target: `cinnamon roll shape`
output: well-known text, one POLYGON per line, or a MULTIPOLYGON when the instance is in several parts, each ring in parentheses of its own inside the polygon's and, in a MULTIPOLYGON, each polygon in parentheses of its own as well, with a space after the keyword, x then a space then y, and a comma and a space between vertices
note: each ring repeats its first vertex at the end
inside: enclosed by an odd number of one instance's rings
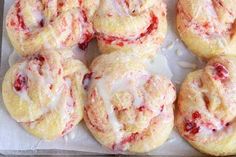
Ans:
POLYGON ((236 123, 235 119, 236 115, 236 109, 235 105, 236 99, 235 93, 236 87, 236 78, 235 74, 236 66, 236 58, 231 56, 220 56, 209 61, 205 68, 191 73, 187 77, 181 87, 178 100, 176 119, 176 124, 181 135, 195 148, 204 153, 217 156, 236 155, 236 148, 235 144, 236 134, 236 123))
POLYGON ((87 69, 85 65, 79 61, 71 58, 64 59, 55 51, 44 51, 27 58, 11 67, 7 72, 4 79, 2 92, 5 106, 12 118, 18 122, 31 134, 39 138, 47 140, 53 140, 70 132, 74 127, 83 117, 83 107, 86 100, 86 94, 83 85, 83 80, 84 76, 87 72, 87 69))
POLYGON ((176 95, 174 87, 170 80, 160 76, 149 73, 143 63, 138 61, 140 59, 136 53, 115 52, 110 54, 105 54, 95 59, 91 66, 91 82, 88 91, 88 101, 85 106, 84 117, 85 122, 88 128, 96 139, 104 146, 114 151, 127 151, 139 153, 151 151, 164 143, 168 138, 173 127, 174 120, 173 109, 173 104, 176 95))
POLYGON ((109 53, 116 50, 127 51, 134 49, 141 49, 152 50, 156 51, 156 50, 164 40, 167 31, 166 8, 165 3, 161 0, 146 0, 142 1, 138 0, 110 0, 112 1, 101 0, 100 5, 94 17, 94 22, 93 20, 94 27, 98 41, 99 50, 103 53, 109 53))
POLYGON ((236 4, 234 0, 225 0, 227 1, 219 0, 179 0, 177 6, 177 29, 181 38, 189 49, 195 54, 202 58, 209 59, 216 56, 226 54, 231 55, 235 55, 236 45, 236 34, 235 36, 236 30, 235 24, 236 14, 236 4))
POLYGON ((43 50, 53 49, 57 49, 70 47, 78 44, 84 49, 86 44, 92 39, 94 34, 91 21, 94 13, 98 6, 100 0, 82 0, 84 1, 76 0, 16 0, 8 12, 6 20, 6 26, 9 38, 13 46, 19 54, 24 56, 31 55, 36 52, 43 50))

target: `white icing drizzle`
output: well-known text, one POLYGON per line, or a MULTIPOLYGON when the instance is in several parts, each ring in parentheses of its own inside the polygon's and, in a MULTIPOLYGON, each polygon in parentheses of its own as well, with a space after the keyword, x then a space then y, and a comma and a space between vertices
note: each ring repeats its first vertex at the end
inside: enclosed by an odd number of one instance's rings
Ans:
MULTIPOLYGON (((106 2, 110 2, 112 3, 112 5, 120 17, 121 15, 122 17, 122 12, 120 7, 119 4, 118 5, 116 0, 106 0, 106 2)), ((108 3, 108 4, 109 4, 110 3, 108 3)))
POLYGON ((24 38, 24 34, 21 30, 19 33, 19 37, 20 47, 21 51, 24 51, 24 45, 23 47, 24 38))
POLYGON ((10 55, 8 59, 8 63, 10 67, 11 67, 17 63, 18 62, 24 59, 19 55, 18 54, 15 50, 10 54, 10 55))
POLYGON ((14 90, 16 93, 21 99, 22 100, 26 101, 29 105, 33 105, 34 103, 29 96, 26 90, 20 91, 16 91, 14 88, 14 90))
MULTIPOLYGON (((30 65, 26 63, 28 62, 21 62, 19 66, 19 74, 21 74, 23 76, 27 76, 29 80, 34 80, 43 86, 53 83, 53 81, 54 81, 50 75, 51 75, 49 72, 49 65, 46 63, 44 63, 44 69, 43 69, 46 75, 41 76, 37 77, 38 75, 35 76, 35 73, 32 73, 38 71, 38 69, 37 65, 34 64, 30 65), (31 68, 31 70, 30 70, 26 67, 30 66, 31 68)), ((49 97, 51 100, 47 106, 48 107, 42 107, 41 109, 43 113, 47 113, 49 110, 53 110, 59 103, 63 92, 63 88, 62 87, 57 91, 56 95, 53 95, 49 89, 50 88, 44 88, 47 90, 46 92, 49 97)), ((17 92, 13 86, 13 89, 20 98, 21 100, 25 101, 30 105, 35 105, 35 104, 30 97, 27 90, 18 91, 17 92)), ((30 113, 31 115, 31 112, 30 113)))
MULTIPOLYGON (((80 27, 79 30, 81 30, 82 33, 77 34, 80 36, 78 38, 81 39, 82 36, 84 33, 83 32, 84 31, 84 28, 88 27, 87 25, 86 26, 84 22, 82 23, 83 20, 82 14, 79 16, 80 17, 80 24, 78 25, 80 27)), ((71 31, 72 31, 72 28, 71 28, 71 31)), ((72 27, 72 26, 71 26, 72 27)))
POLYGON ((48 38, 46 35, 42 35, 42 36, 44 43, 43 45, 45 49, 51 49, 52 45, 49 43, 48 38))
POLYGON ((44 81, 43 82, 47 85, 49 85, 53 83, 54 79, 52 78, 52 74, 50 72, 50 68, 48 64, 49 63, 44 63, 44 67, 43 65, 44 69, 43 68, 44 72, 44 78, 43 76, 44 81))
POLYGON ((177 63, 180 67, 188 69, 196 69, 197 67, 197 65, 193 63, 191 63, 184 61, 180 61, 177 63))
POLYGON ((130 85, 130 90, 129 90, 132 94, 134 98, 133 105, 137 108, 141 106, 143 101, 143 98, 141 97, 140 96, 137 89, 138 89, 136 86, 130 85))
POLYGON ((60 113, 63 118, 61 118, 65 121, 69 122, 71 117, 70 118, 70 114, 73 112, 74 108, 73 107, 74 99, 71 97, 70 92, 71 87, 72 83, 70 79, 66 78, 65 81, 65 85, 68 92, 68 95, 66 95, 65 108, 61 110, 61 113, 60 113))
POLYGON ((31 19, 35 22, 33 23, 37 25, 43 20, 44 16, 43 18, 43 13, 37 8, 38 6, 36 3, 33 7, 32 5, 29 6, 31 10, 31 15, 30 13, 31 19))
POLYGON ((199 16, 203 9, 201 5, 195 5, 199 7, 198 8, 194 10, 193 16, 195 17, 192 19, 195 19, 199 16))
POLYGON ((64 91, 63 88, 60 88, 56 95, 53 95, 53 97, 51 97, 51 102, 47 105, 48 107, 47 106, 48 109, 46 110, 50 109, 48 110, 52 110, 56 108, 60 101, 63 91, 64 91))
POLYGON ((32 10, 32 13, 34 18, 37 23, 41 22, 43 19, 43 17, 42 12, 36 9, 32 10))
POLYGON ((60 48, 61 46, 60 42, 57 35, 56 34, 54 29, 49 23, 48 27, 50 30, 50 32, 53 38, 56 43, 56 48, 60 48))
POLYGON ((65 81, 67 88, 69 88, 70 89, 72 84, 71 80, 67 78, 66 77, 65 81))
POLYGON ((114 84, 112 88, 111 94, 118 92, 128 91, 133 97, 133 104, 135 108, 139 108, 142 104, 144 99, 142 94, 140 92, 142 89, 143 91, 142 87, 147 81, 149 78, 149 74, 147 73, 140 72, 140 73, 136 75, 135 79, 139 80, 140 81, 136 81, 133 79, 128 77, 134 77, 132 76, 126 76, 129 78, 121 79, 120 80, 115 82, 115 86, 114 84))
MULTIPOLYGON (((61 32, 60 31, 60 36, 56 38, 59 38, 59 40, 67 39, 67 38, 72 32, 72 21, 73 23, 72 19, 73 21, 72 15, 68 13, 66 17, 66 21, 67 25, 65 28, 65 31, 61 32)), ((78 25, 82 28, 80 28, 81 32, 83 29, 82 25, 80 24, 78 25)), ((82 33, 79 33, 80 37, 82 36, 82 33)), ((58 45, 56 46, 59 48, 60 48, 60 44, 58 45)), ((58 44, 58 42, 56 43, 58 44)))
MULTIPOLYGON (((29 105, 33 106, 34 104, 34 103, 30 97, 29 96, 26 89, 25 89, 21 91, 16 91, 14 87, 13 86, 13 91, 19 96, 22 101, 26 101, 29 105)), ((19 74, 21 74, 23 76, 27 76, 24 70, 26 68, 27 64, 24 62, 22 63, 20 63, 19 68, 19 74)), ((35 120, 31 117, 33 117, 32 112, 29 112, 30 115, 29 116, 30 120, 35 120)))
POLYGON ((106 86, 102 79, 97 82, 97 87, 100 94, 103 99, 104 104, 106 111, 107 112, 109 121, 112 126, 114 132, 116 137, 116 143, 119 143, 122 139, 123 135, 122 126, 117 119, 117 118, 115 114, 114 109, 111 103, 110 96, 107 92, 106 86))
POLYGON ((46 23, 50 23, 50 21, 55 15, 56 17, 57 11, 57 0, 48 0, 43 3, 47 2, 45 3, 47 4, 43 4, 47 7, 47 11, 45 16, 46 20, 45 21, 46 23))
POLYGON ((228 49, 227 45, 228 43, 226 39, 222 36, 221 38, 217 38, 217 42, 220 47, 223 48, 228 49))
MULTIPOLYGON (((108 88, 106 82, 105 84, 106 78, 103 78, 97 81, 97 88, 99 93, 103 100, 106 111, 107 112, 109 121, 112 126, 114 132, 116 137, 116 143, 119 143, 122 139, 124 133, 122 130, 122 126, 118 120, 115 113, 113 106, 111 102, 111 99, 114 93, 121 92, 126 92, 128 91, 133 97, 133 104, 135 108, 137 108, 141 106, 143 101, 144 101, 144 96, 138 92, 142 90, 143 86, 147 81, 151 75, 147 72, 146 74, 144 71, 140 71, 139 73, 135 73, 136 75, 135 79, 140 80, 138 81, 134 80, 134 75, 132 74, 131 73, 124 78, 121 78, 121 79, 114 82, 113 86, 108 88)), ((131 124, 135 121, 130 121, 131 124)))

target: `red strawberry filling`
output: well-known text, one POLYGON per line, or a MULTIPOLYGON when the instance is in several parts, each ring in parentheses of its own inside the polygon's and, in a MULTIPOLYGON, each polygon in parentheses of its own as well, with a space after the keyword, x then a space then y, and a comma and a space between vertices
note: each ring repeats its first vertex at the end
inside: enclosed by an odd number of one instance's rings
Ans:
POLYGON ((113 150, 122 151, 124 150, 125 144, 131 143, 136 140, 139 135, 140 135, 137 131, 136 133, 132 133, 131 135, 124 138, 123 138, 121 142, 117 144, 116 143, 112 145, 112 148, 113 150))
POLYGON ((189 133, 194 135, 198 133, 200 129, 199 125, 198 127, 196 121, 196 120, 201 118, 201 114, 197 111, 196 111, 192 113, 192 120, 185 120, 184 126, 184 130, 187 132, 189 132, 189 133))
POLYGON ((184 20, 185 20, 185 24, 183 21, 184 26, 178 26, 178 29, 182 31, 185 31, 185 29, 192 28, 200 35, 204 35, 205 37, 209 38, 214 35, 217 34, 225 34, 229 32, 228 30, 224 30, 220 31, 215 28, 216 26, 211 23, 213 22, 209 21, 205 21, 201 23, 195 21, 194 17, 193 17, 182 8, 182 4, 180 2, 177 7, 177 14, 179 14, 180 18, 184 20))
POLYGON ((45 61, 45 57, 39 54, 40 55, 35 56, 34 59, 35 60, 39 61, 39 65, 42 66, 45 61))
POLYGON ((40 75, 43 75, 43 72, 42 67, 46 59, 45 57, 40 54, 37 55, 33 57, 33 61, 34 61, 36 62, 33 62, 39 66, 38 69, 40 75))
POLYGON ((19 28, 23 29, 24 31, 26 28, 26 26, 23 18, 21 14, 21 10, 20 1, 17 2, 15 8, 16 6, 16 14, 18 22, 19 28))
POLYGON ((187 133, 188 131, 189 133, 194 135, 198 133, 200 129, 199 125, 198 127, 197 124, 193 121, 189 121, 188 119, 185 123, 184 129, 187 133))
POLYGON ((138 132, 134 133, 133 133, 129 136, 123 139, 120 144, 123 144, 121 145, 135 141, 137 137, 139 134, 138 132))
MULTIPOLYGON (((82 42, 81 41, 78 45, 80 49, 85 50, 88 46, 89 42, 93 39, 94 35, 94 34, 93 30, 92 32, 86 29, 86 25, 85 27, 86 31, 84 33, 82 39, 83 39, 82 42)), ((85 11, 83 10, 81 11, 83 19, 83 23, 85 23, 89 25, 90 25, 90 23, 88 19, 85 11)))
POLYGON ((215 73, 214 74, 214 79, 217 80, 223 81, 227 79, 229 77, 229 73, 225 66, 219 63, 216 63, 212 66, 214 66, 215 73))
POLYGON ((194 120, 200 118, 201 118, 201 114, 197 111, 195 111, 192 115, 192 117, 194 120))
POLYGON ((98 119, 97 120, 95 113, 91 110, 90 109, 89 105, 88 107, 87 105, 84 109, 85 113, 84 111, 86 118, 87 116, 87 121, 91 127, 95 129, 97 132, 101 132, 104 133, 105 132, 101 125, 98 124, 100 123, 98 119), (94 117, 93 121, 91 120, 88 113, 91 112, 92 112, 91 115, 92 113, 95 117, 94 117))
POLYGON ((140 34, 136 39, 131 39, 133 40, 124 37, 110 36, 105 35, 101 33, 98 33, 97 38, 101 40, 105 41, 106 44, 113 44, 111 43, 115 42, 115 44, 121 47, 124 46, 124 43, 129 43, 131 44, 139 41, 143 38, 147 36, 153 32, 153 31, 158 29, 158 17, 152 13, 150 14, 151 18, 150 24, 145 31, 140 34))
POLYGON ((20 91, 27 89, 27 80, 28 82, 27 76, 26 76, 19 74, 16 76, 17 78, 14 83, 14 89, 19 92, 20 91))
POLYGON ((84 34, 84 38, 85 38, 83 43, 79 43, 78 46, 80 49, 85 50, 87 48, 90 41, 91 39, 92 41, 93 35, 93 34, 89 32, 88 32, 84 34))

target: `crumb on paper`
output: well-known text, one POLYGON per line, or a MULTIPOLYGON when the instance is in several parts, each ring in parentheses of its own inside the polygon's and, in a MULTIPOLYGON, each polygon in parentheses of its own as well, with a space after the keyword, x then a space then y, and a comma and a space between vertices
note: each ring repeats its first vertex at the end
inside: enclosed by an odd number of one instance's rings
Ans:
POLYGON ((171 42, 167 47, 168 51, 169 50, 173 49, 174 45, 174 42, 171 42))
POLYGON ((174 83, 179 85, 180 83, 181 85, 181 81, 177 80, 175 80, 174 83))
POLYGON ((181 50, 177 49, 176 52, 177 56, 182 56, 183 54, 183 52, 181 50))
POLYGON ((177 63, 180 67, 188 69, 196 69, 197 67, 197 65, 196 64, 184 61, 180 61, 177 63))

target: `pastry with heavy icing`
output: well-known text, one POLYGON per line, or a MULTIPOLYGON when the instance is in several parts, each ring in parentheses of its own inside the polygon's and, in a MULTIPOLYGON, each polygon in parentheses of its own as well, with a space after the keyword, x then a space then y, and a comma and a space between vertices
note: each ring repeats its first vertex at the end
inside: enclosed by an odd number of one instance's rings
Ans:
POLYGON ((160 146, 168 139, 174 124, 173 103, 176 96, 176 92, 174 87, 170 80, 167 78, 148 72, 144 63, 140 61, 140 54, 131 52, 127 53, 121 52, 115 52, 110 54, 105 54, 100 56, 94 60, 91 66, 91 72, 88 76, 91 80, 90 86, 88 88, 88 101, 85 106, 84 119, 87 126, 95 138, 103 145, 115 151, 146 152, 150 151, 160 146))
POLYGON ((41 50, 50 49, 57 49, 70 47, 74 45, 79 44, 81 48, 85 48, 88 42, 92 39, 94 34, 91 21, 94 13, 97 8, 99 4, 99 0, 82 0, 84 1, 76 0, 40 0, 42 1, 34 0, 16 0, 8 12, 6 20, 6 24, 8 35, 13 46, 19 54, 25 56, 30 55, 41 50))
POLYGON ((86 99, 86 95, 83 84, 84 75, 88 72, 86 66, 80 61, 69 58, 66 59, 62 58, 60 54, 55 51, 46 51, 38 53, 19 62, 12 66, 6 73, 3 83, 3 88, 2 90, 4 103, 11 117, 21 124, 26 130, 35 136, 47 140, 52 140, 64 135, 71 131, 79 122, 83 117, 83 109, 86 99))

